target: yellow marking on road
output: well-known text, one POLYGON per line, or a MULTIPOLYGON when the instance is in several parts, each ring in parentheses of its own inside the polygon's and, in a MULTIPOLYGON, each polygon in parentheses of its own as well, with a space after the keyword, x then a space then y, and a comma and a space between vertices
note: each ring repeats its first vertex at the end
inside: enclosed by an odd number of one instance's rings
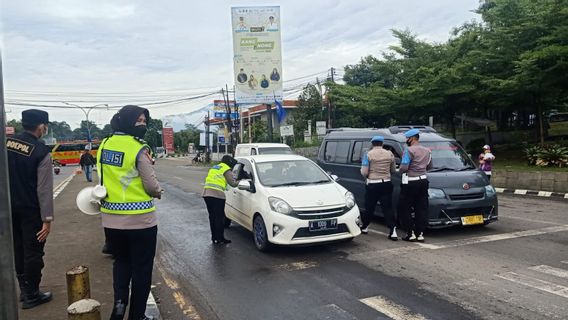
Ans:
POLYGON ((361 302, 368 306, 389 317, 394 320, 426 320, 426 318, 420 314, 414 313, 405 307, 394 302, 389 300, 382 296, 376 296, 363 299, 360 299, 361 302))
POLYGON ((301 262, 296 262, 280 265, 275 266, 275 268, 280 269, 287 271, 293 271, 300 270, 317 267, 319 265, 317 262, 311 261, 299 261, 301 262))
POLYGON ((172 294, 175 301, 178 306, 183 314, 187 316, 187 319, 194 320, 202 320, 196 309, 192 304, 188 302, 183 294, 179 289, 180 289, 178 282, 170 278, 162 267, 158 265, 158 269, 167 286, 173 290, 172 294))

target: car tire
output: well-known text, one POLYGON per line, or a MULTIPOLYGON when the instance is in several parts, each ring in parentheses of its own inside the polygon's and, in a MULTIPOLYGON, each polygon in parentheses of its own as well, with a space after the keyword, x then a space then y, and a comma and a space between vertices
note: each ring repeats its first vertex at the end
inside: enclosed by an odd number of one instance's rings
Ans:
POLYGON ((259 214, 253 219, 253 237, 256 248, 260 251, 265 252, 269 250, 271 245, 268 239, 267 231, 265 223, 263 219, 259 214))

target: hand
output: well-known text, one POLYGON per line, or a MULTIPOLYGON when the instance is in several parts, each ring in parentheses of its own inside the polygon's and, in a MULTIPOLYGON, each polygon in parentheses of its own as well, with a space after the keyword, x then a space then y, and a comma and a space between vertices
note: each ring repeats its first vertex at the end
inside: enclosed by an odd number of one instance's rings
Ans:
POLYGON ((45 242, 45 239, 46 241, 48 234, 49 236, 51 222, 44 222, 42 226, 42 228, 37 234, 36 233, 38 242, 45 242))

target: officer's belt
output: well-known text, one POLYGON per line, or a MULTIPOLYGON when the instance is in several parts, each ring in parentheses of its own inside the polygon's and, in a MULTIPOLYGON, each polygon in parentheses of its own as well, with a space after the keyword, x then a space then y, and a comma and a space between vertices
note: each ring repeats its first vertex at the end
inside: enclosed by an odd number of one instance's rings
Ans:
POLYGON ((367 179, 366 182, 366 184, 371 184, 380 183, 389 182, 392 180, 388 179, 367 179))
POLYGON ((412 177, 408 177, 408 181, 414 181, 423 180, 427 179, 427 175, 420 175, 422 176, 412 177))

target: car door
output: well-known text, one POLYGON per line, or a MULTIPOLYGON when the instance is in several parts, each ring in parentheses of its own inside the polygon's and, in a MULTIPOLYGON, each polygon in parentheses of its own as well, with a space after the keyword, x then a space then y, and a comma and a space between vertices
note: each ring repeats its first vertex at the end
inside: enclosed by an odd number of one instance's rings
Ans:
POLYGON ((402 149, 400 143, 393 140, 385 140, 382 147, 392 152, 395 158, 396 167, 398 172, 391 174, 391 181, 393 185, 393 209, 396 214, 399 195, 400 193, 401 178, 401 174, 398 170, 401 161, 402 149))
MULTIPOLYGON (((241 190, 237 188, 232 188, 229 193, 231 194, 232 201, 231 205, 234 212, 233 218, 237 220, 235 221, 248 229, 252 229, 252 215, 254 214, 252 206, 254 199, 255 190, 249 191, 245 190, 241 190)), ((252 168, 252 164, 248 160, 244 159, 236 159, 243 164, 243 171, 245 176, 242 177, 244 181, 250 181, 254 187, 254 177, 252 168)))

